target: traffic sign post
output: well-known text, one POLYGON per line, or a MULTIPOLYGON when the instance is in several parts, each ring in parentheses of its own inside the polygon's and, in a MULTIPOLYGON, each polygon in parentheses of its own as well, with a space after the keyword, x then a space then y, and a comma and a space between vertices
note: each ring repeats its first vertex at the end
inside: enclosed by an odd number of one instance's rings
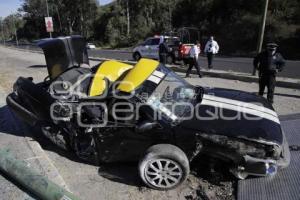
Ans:
POLYGON ((50 36, 51 37, 52 37, 51 33, 53 32, 53 24, 52 17, 45 17, 45 19, 46 31, 49 32, 50 36))

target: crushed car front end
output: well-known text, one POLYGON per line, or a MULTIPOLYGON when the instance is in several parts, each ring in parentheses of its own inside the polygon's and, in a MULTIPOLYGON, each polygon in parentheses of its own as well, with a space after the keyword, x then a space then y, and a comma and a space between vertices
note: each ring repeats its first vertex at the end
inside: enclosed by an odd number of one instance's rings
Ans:
MULTIPOLYGON (((240 91, 214 88, 205 88, 201 101, 196 104, 194 117, 190 120, 183 121, 179 125, 180 129, 196 135, 197 141, 201 143, 201 148, 200 153, 209 155, 226 161, 230 161, 229 167, 232 173, 238 178, 243 179, 250 175, 259 176, 264 176, 275 175, 279 169, 287 167, 290 161, 290 154, 288 145, 285 139, 285 135, 281 128, 280 122, 276 113, 271 105, 262 98, 252 94, 240 91)), ((178 136, 180 141, 182 136, 178 136)))
POLYGON ((243 155, 242 160, 243 161, 239 163, 239 165, 234 168, 231 169, 231 171, 237 178, 242 179, 243 179, 250 175, 257 176, 275 176, 278 170, 286 168, 290 163, 290 155, 289 146, 284 135, 283 142, 281 145, 275 144, 265 144, 265 151, 267 154, 263 157, 257 157, 249 155, 243 155))

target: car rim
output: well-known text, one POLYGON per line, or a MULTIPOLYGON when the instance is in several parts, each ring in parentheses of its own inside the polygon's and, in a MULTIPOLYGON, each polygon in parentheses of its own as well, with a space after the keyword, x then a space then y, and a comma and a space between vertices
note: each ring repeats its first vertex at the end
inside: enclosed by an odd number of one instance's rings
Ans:
POLYGON ((180 181, 182 177, 182 170, 181 166, 177 163, 169 159, 155 159, 157 160, 152 160, 147 163, 145 170, 145 177, 148 183, 158 188, 170 188, 178 184, 180 181))

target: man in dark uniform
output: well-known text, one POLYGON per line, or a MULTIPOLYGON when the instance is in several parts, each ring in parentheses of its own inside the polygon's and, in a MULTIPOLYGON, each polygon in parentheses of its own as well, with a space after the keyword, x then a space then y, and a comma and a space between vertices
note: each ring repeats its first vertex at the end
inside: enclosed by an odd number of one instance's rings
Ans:
POLYGON ((264 51, 258 54, 254 59, 253 64, 255 68, 259 71, 259 95, 263 96, 266 85, 268 89, 268 91, 267 98, 270 103, 273 103, 273 97, 275 88, 276 80, 276 75, 277 73, 282 71, 285 64, 285 61, 280 53, 277 52, 277 47, 279 46, 275 43, 268 43, 267 46, 267 50, 264 51))
POLYGON ((169 48, 163 37, 160 38, 159 51, 159 61, 163 64, 165 65, 167 61, 167 56, 169 52, 169 48))

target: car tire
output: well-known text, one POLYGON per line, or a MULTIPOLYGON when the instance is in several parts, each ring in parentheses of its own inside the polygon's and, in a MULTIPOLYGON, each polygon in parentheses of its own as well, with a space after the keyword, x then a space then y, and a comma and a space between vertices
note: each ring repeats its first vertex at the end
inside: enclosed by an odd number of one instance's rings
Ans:
POLYGON ((144 183, 151 188, 159 190, 167 190, 172 189, 176 187, 186 180, 188 175, 190 171, 189 162, 187 157, 183 151, 177 147, 173 145, 167 144, 159 144, 150 147, 145 153, 141 159, 139 163, 139 174, 144 183))
POLYGON ((166 59, 166 63, 169 64, 173 64, 175 60, 173 56, 172 55, 168 55, 166 59))
POLYGON ((139 61, 141 58, 141 56, 139 52, 135 52, 133 55, 133 58, 135 61, 139 61))

